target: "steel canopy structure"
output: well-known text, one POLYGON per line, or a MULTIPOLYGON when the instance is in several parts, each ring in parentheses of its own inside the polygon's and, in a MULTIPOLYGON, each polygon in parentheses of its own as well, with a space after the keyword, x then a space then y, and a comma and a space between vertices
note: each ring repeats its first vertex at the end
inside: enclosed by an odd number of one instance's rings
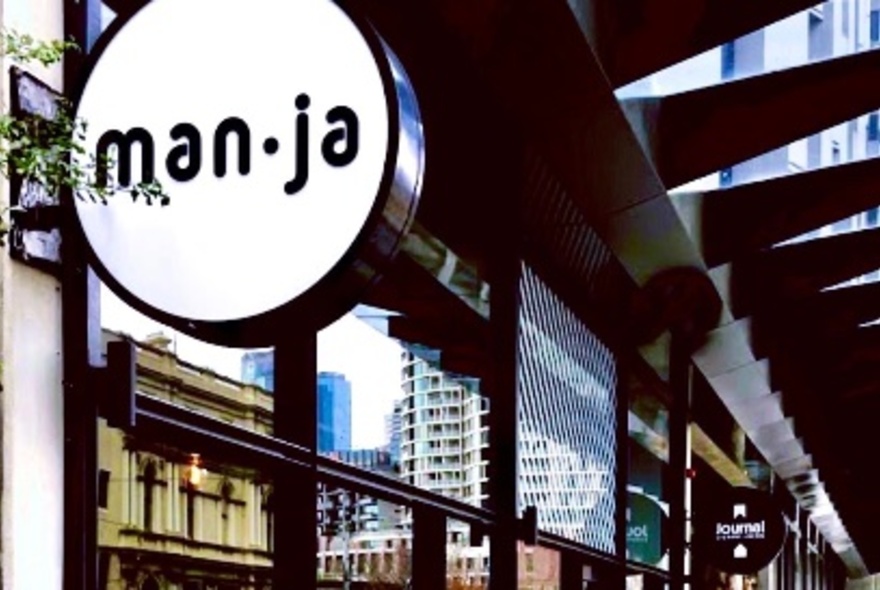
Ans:
MULTIPOLYGON (((693 363, 846 564, 851 578, 880 572, 880 506, 869 484, 879 462, 867 437, 880 407, 880 384, 873 367, 880 356, 880 328, 863 326, 880 316, 880 286, 827 288, 880 267, 880 233, 876 230, 781 246, 777 244, 879 204, 875 183, 880 165, 870 160, 710 192, 669 194, 672 188, 880 106, 880 86, 873 77, 880 65, 880 51, 870 51, 671 96, 618 100, 616 88, 812 5, 799 0, 743 4, 732 0, 647 0, 637 3, 612 0, 422 0, 355 0, 399 54, 418 90, 430 155, 417 225, 399 257, 363 303, 393 312, 387 320, 388 335, 441 350, 442 368, 490 380, 490 293, 514 248, 616 353, 635 356, 661 380, 669 379, 669 338, 635 339, 646 319, 632 307, 643 287, 662 272, 686 266, 708 275, 722 304, 720 318, 692 356, 693 363)), ((135 8, 129 1, 109 3, 118 13, 135 8)))

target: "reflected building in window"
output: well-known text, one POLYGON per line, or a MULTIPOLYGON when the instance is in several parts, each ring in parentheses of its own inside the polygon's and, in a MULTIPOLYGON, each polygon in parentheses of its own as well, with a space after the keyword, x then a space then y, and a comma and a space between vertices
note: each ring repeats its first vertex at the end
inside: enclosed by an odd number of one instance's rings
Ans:
POLYGON ((318 414, 318 434, 317 449, 319 453, 326 453, 336 451, 347 451, 351 449, 351 384, 342 373, 322 372, 318 374, 317 396, 318 414))
POLYGON ((274 353, 271 349, 264 351, 254 351, 248 352, 242 355, 241 364, 241 379, 243 383, 254 385, 262 388, 270 392, 274 391, 274 353))
POLYGON ((475 505, 480 505, 487 497, 487 459, 485 451, 488 447, 488 400, 480 395, 478 380, 443 372, 427 351, 413 349, 402 352, 402 386, 404 395, 401 412, 401 473, 403 478, 411 484, 475 505))
POLYGON ((613 354, 544 282, 530 266, 522 265, 519 341, 518 345, 519 453, 518 501, 521 508, 536 506, 539 528, 603 551, 614 552, 616 526, 615 475, 617 467, 617 374, 613 354))
POLYGON ((385 416, 385 431, 386 449, 390 454, 392 463, 399 469, 400 464, 401 452, 402 420, 403 400, 395 400, 393 406, 393 411, 385 416))
MULTIPOLYGON (((343 451, 351 449, 351 384, 343 374, 334 372, 320 372, 317 376, 318 435, 317 444, 318 452, 325 453, 333 451, 343 451)), ((269 392, 274 392, 274 350, 246 352, 241 359, 241 379, 243 383, 259 387, 269 392)))
MULTIPOLYGON (((262 588, 270 585, 272 570, 272 546, 271 481, 255 469, 230 464, 222 457, 203 457, 166 440, 147 440, 111 427, 103 419, 99 420, 98 534, 101 590, 124 588, 160 588, 164 590, 188 590, 198 588, 262 588)), ((137 392, 161 399, 262 434, 272 433, 272 397, 266 390, 218 376, 215 372, 179 360, 168 348, 169 339, 157 335, 137 345, 137 392)), ((104 341, 127 339, 121 335, 105 331, 104 341)))

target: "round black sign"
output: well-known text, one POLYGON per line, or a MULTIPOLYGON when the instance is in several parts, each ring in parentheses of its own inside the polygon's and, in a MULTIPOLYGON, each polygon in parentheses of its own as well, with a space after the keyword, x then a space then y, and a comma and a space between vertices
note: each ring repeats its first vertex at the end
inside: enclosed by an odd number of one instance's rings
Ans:
POLYGON ((697 507, 695 537, 695 544, 711 564, 723 571, 735 574, 747 574, 756 573, 771 563, 784 545, 787 531, 785 519, 782 512, 768 493, 755 489, 742 487, 733 489, 719 497, 713 497, 711 504, 697 507))

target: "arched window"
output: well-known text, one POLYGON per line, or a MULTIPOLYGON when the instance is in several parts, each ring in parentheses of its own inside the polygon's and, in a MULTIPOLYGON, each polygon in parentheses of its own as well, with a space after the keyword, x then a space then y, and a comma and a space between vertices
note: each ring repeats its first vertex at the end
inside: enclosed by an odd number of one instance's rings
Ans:
POLYGON ((143 501, 143 509, 144 520, 143 525, 145 530, 149 531, 153 531, 153 518, 154 490, 156 482, 156 466, 151 460, 145 467, 143 479, 144 490, 143 501))
POLYGON ((142 582, 141 586, 141 590, 160 590, 159 584, 155 577, 149 576, 142 582))

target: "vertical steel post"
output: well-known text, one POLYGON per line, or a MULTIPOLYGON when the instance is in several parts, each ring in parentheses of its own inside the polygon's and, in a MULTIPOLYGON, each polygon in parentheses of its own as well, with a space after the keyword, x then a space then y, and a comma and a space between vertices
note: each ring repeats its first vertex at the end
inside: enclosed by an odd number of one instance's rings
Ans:
POLYGON ((685 502, 685 472, 687 463, 688 441, 688 428, 692 382, 691 343, 685 334, 673 331, 671 339, 669 357, 669 386, 672 396, 672 406, 670 414, 670 487, 669 491, 671 539, 669 545, 671 590, 680 590, 685 586, 686 527, 688 526, 685 502))
POLYGON ((64 262, 62 287, 64 426, 65 448, 64 464, 65 476, 64 505, 64 587, 69 590, 94 589, 97 585, 98 560, 97 555, 97 521, 98 517, 97 468, 98 457, 97 432, 98 414, 96 390, 88 381, 89 369, 89 325, 100 327, 100 318, 95 316, 98 309, 100 293, 98 283, 80 256, 81 252, 75 239, 68 239, 72 232, 66 230, 63 248, 64 262))
POLYGON ((584 564, 581 557, 570 552, 562 551, 560 557, 560 590, 584 590, 583 569, 584 564))
MULTIPOLYGON (((273 494, 275 510, 274 543, 274 588, 281 590, 307 590, 316 588, 317 579, 316 560, 318 548, 317 537, 317 488, 316 469, 314 461, 308 470, 283 469, 274 474, 274 490, 273 494)), ((317 441, 317 335, 315 330, 299 326, 277 343, 274 354, 274 437, 311 449, 315 454, 317 441)))
POLYGON ((446 590, 446 516, 441 512, 418 504, 413 507, 413 545, 412 588, 416 590, 446 590))
MULTIPOLYGON (((64 588, 68 590, 96 589, 98 582, 97 518, 98 514, 97 465, 98 461, 97 426, 98 414, 96 390, 89 382, 89 366, 100 362, 101 351, 100 304, 100 283, 88 266, 74 215, 72 197, 66 194, 62 227, 62 302, 64 426, 65 447, 64 456, 65 481, 64 502, 64 588)), ((68 53, 64 60, 64 89, 68 96, 78 84, 84 57, 100 33, 100 0, 66 0, 63 5, 65 37, 73 40, 83 49, 82 53, 68 53)))
POLYGON ((489 505, 495 514, 496 524, 490 538, 490 584, 492 588, 516 588, 518 572, 517 540, 518 536, 518 437, 519 403, 517 370, 521 261, 516 241, 518 234, 515 228, 510 228, 511 234, 505 238, 495 257, 491 294, 490 325, 492 356, 489 420, 489 505))
POLYGON ((613 584, 621 588, 625 587, 627 551, 627 504, 628 498, 627 487, 629 479, 629 427, 628 423, 629 407, 629 377, 627 361, 619 359, 616 364, 617 374, 616 401, 616 469, 615 473, 616 499, 615 525, 616 529, 615 542, 616 566, 617 570, 613 584))

